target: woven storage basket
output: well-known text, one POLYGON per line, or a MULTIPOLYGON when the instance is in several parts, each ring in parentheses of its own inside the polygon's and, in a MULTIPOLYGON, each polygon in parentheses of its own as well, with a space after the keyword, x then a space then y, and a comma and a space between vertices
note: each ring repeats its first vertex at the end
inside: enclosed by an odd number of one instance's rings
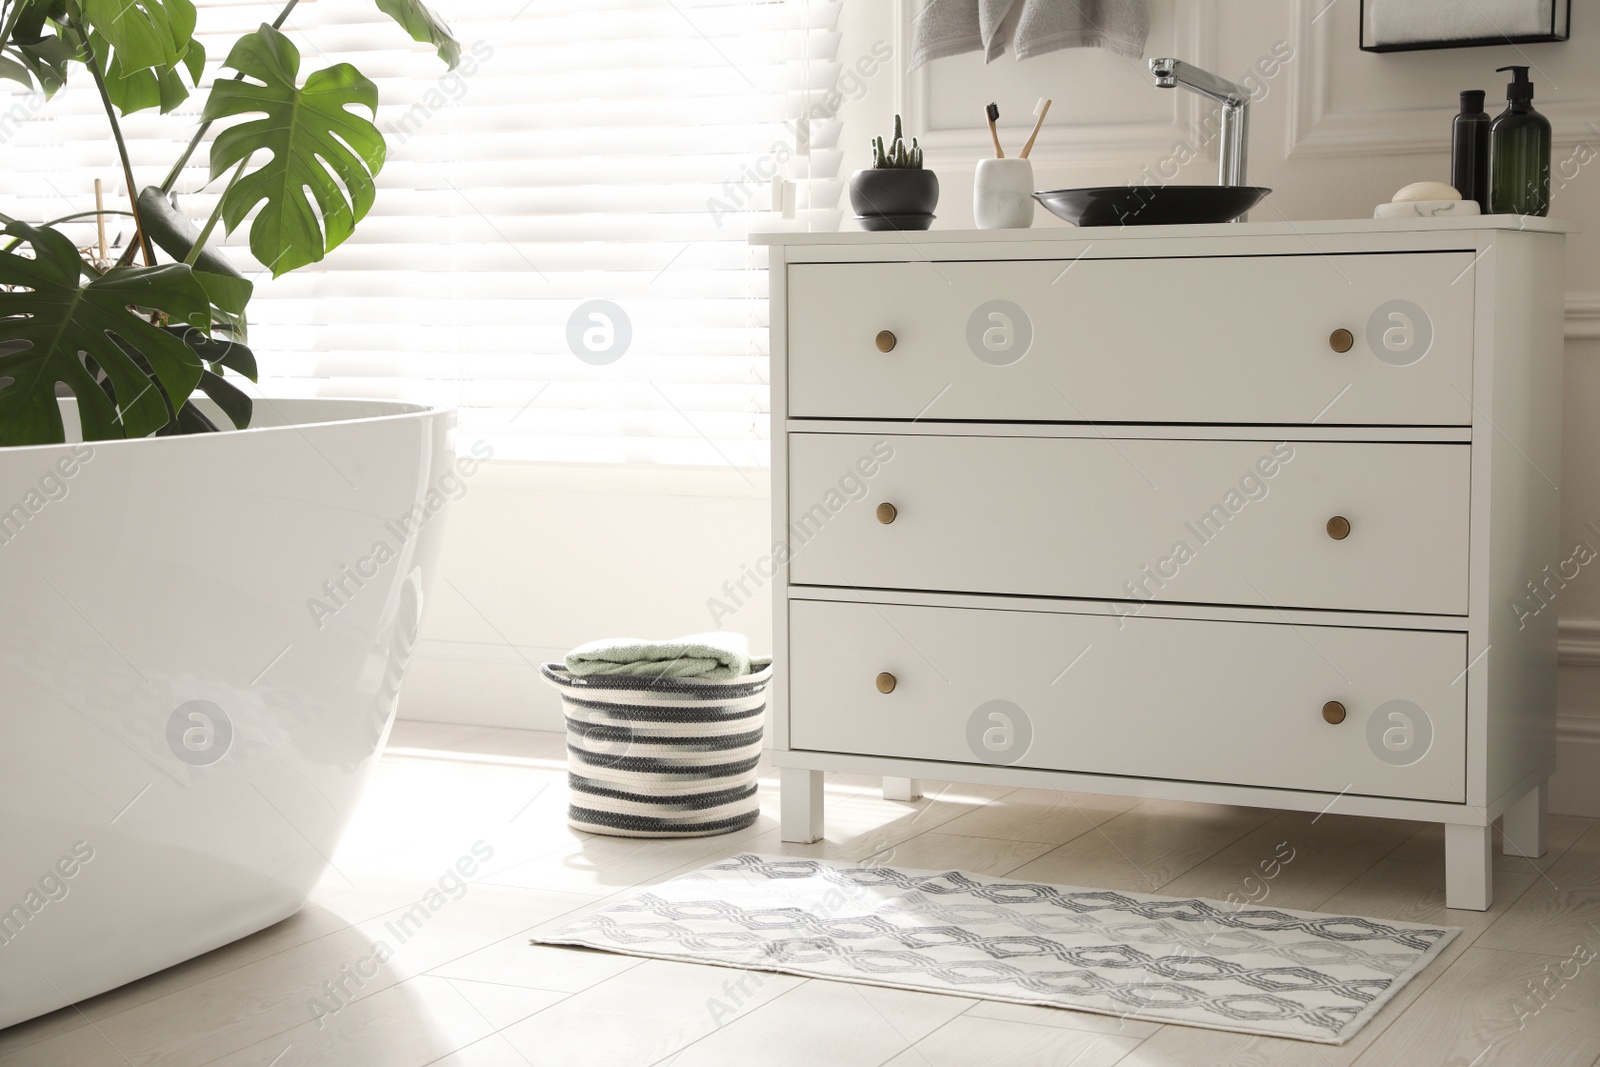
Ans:
POLYGON ((570 798, 568 825, 583 832, 630 837, 687 837, 727 833, 752 825, 759 813, 756 777, 762 742, 766 688, 772 673, 770 661, 757 661, 755 672, 726 682, 606 675, 577 678, 558 663, 543 664, 542 673, 560 692, 566 717, 570 798))

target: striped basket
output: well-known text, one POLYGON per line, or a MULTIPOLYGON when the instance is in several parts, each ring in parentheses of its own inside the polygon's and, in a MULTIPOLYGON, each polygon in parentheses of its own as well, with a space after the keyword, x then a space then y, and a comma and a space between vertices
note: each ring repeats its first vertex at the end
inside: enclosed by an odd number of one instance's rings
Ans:
POLYGON ((580 831, 627 837, 681 837, 723 834, 748 827, 758 818, 757 765, 761 752, 766 690, 772 671, 770 661, 757 661, 754 673, 725 682, 606 675, 578 678, 557 663, 543 664, 542 673, 560 692, 566 717, 570 791, 569 826, 580 831))

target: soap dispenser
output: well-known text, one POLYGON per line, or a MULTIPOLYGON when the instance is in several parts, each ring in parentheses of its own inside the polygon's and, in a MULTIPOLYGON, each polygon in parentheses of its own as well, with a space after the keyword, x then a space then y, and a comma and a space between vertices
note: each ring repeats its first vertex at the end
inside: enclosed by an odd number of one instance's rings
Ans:
POLYGON ((1464 200, 1477 202, 1481 214, 1490 212, 1488 172, 1489 164, 1489 136, 1490 118, 1484 110, 1485 92, 1481 90, 1468 90, 1460 92, 1460 113, 1453 119, 1451 184, 1464 200))
POLYGON ((1507 86, 1507 107, 1490 125, 1489 199, 1492 212, 1539 216, 1548 215, 1550 195, 1551 126, 1548 120, 1532 107, 1533 87, 1528 78, 1528 66, 1509 66, 1496 69, 1513 73, 1513 79, 1507 86))

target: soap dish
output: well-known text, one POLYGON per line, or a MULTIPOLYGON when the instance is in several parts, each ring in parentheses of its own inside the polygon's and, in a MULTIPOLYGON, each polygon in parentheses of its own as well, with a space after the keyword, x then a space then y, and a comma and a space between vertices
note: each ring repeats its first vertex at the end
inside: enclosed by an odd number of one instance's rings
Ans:
POLYGON ((1377 205, 1373 218, 1385 219, 1421 217, 1445 217, 1476 216, 1482 214, 1476 200, 1422 200, 1385 203, 1377 205))

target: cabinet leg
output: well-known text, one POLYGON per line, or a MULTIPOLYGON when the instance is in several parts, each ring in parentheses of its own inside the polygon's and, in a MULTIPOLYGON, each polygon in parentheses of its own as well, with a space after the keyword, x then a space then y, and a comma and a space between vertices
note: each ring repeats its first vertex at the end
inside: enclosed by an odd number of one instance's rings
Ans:
POLYGON ((780 835, 783 842, 804 843, 814 842, 823 836, 824 799, 822 771, 785 767, 780 769, 780 835))
POLYGON ((883 777, 883 796, 885 800, 902 801, 913 801, 921 798, 923 794, 920 780, 915 778, 883 777))
POLYGON ((1448 908, 1486 912, 1492 903, 1492 827, 1446 823, 1445 828, 1446 858, 1446 903, 1448 908))
POLYGON ((1502 823, 1502 849, 1504 854, 1536 859, 1547 852, 1546 828, 1547 782, 1542 781, 1504 812, 1502 823))

